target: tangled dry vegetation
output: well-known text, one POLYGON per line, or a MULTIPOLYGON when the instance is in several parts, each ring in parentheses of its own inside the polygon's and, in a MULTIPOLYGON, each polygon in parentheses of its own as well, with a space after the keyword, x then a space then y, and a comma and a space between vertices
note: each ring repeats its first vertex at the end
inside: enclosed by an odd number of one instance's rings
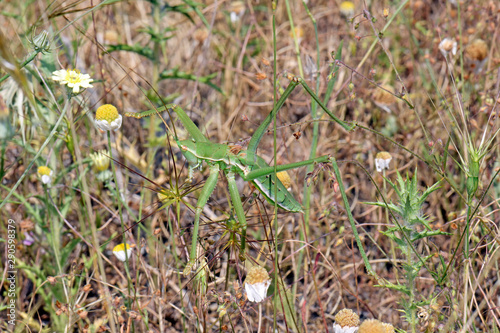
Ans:
MULTIPOLYGON (((374 318, 393 325, 398 332, 500 332, 499 234, 498 119, 500 96, 500 5, 495 1, 354 1, 352 7, 338 0, 279 1, 274 12, 270 1, 98 1, 35 1, 25 2, 4 1, 0 3, 0 76, 11 75, 0 83, 1 153, 1 243, 6 246, 1 259, 0 313, 10 314, 8 305, 15 300, 15 326, 2 318, 1 331, 82 332, 344 332, 356 329, 360 321, 342 326, 336 316, 341 309, 352 308, 362 321, 374 318), (138 119, 124 115, 158 108, 170 103, 180 105, 211 142, 226 143, 241 151, 273 107, 275 91, 279 99, 293 76, 302 77, 322 101, 332 87, 326 106, 339 118, 357 126, 349 132, 327 117, 301 86, 293 91, 277 115, 276 131, 271 128, 260 143, 258 153, 271 165, 306 161, 313 154, 334 156, 340 168, 341 179, 327 163, 289 170, 291 193, 304 205, 305 214, 275 210, 251 183, 236 179, 248 224, 246 253, 240 253, 242 226, 237 221, 225 178, 221 176, 202 214, 197 251, 197 265, 186 270, 193 231, 194 209, 210 170, 196 170, 190 184, 187 165, 173 137, 173 128, 182 140, 191 134, 175 116, 159 109, 163 122, 157 114, 138 119), (92 86, 74 95, 52 78, 52 71, 76 69, 93 78, 92 86), (93 125, 98 106, 112 103, 123 117, 120 129, 103 133, 93 125), (266 269, 253 280, 270 284, 262 301, 243 286, 252 265, 266 269), (8 259, 16 260, 15 296, 9 294, 8 259), (122 261, 113 256, 113 248, 124 241, 133 248, 122 261), (390 153, 388 169, 376 171, 377 152, 390 153), (16 234, 15 258, 7 257, 10 234, 16 234), (10 232, 8 221, 15 220, 15 233, 10 232)), ((367 321, 358 332, 390 332, 389 326, 367 321)))

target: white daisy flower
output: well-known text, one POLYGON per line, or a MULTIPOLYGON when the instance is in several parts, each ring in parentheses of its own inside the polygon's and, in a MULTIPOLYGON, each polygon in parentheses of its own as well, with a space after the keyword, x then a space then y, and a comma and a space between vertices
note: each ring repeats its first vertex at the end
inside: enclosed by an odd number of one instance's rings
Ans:
POLYGON ((113 253, 117 258, 119 260, 123 262, 127 261, 126 260, 126 256, 130 260, 132 252, 132 249, 129 244, 122 243, 117 245, 113 248, 113 253), (126 247, 126 252, 125 250, 126 247))
POLYGON ((90 83, 94 81, 92 80, 88 74, 82 74, 77 70, 67 70, 61 69, 63 70, 54 71, 52 74, 52 80, 60 82, 61 85, 66 85, 70 88, 72 88, 72 93, 76 94, 80 93, 80 88, 84 89, 94 87, 90 83))
POLYGON ((40 166, 37 172, 43 184, 50 184, 52 180, 53 171, 48 167, 46 166, 40 166))
POLYGON ((110 130, 116 131, 121 127, 122 123, 122 117, 114 106, 110 104, 106 104, 101 106, 97 109, 95 119, 95 123, 96 127, 103 131, 112 131, 110 130))
POLYGON ((376 171, 381 172, 385 169, 389 169, 389 164, 392 159, 392 156, 387 152, 378 152, 375 158, 376 171))
POLYGON ((269 287, 271 283, 268 273, 263 267, 258 266, 254 266, 250 268, 247 274, 245 282, 245 292, 246 290, 248 300, 252 302, 260 302, 264 300, 267 296, 267 292, 269 287))
POLYGON ((335 318, 335 323, 333 326, 333 333, 353 333, 357 332, 360 321, 358 315, 350 309, 342 309, 335 315, 334 320, 335 318))

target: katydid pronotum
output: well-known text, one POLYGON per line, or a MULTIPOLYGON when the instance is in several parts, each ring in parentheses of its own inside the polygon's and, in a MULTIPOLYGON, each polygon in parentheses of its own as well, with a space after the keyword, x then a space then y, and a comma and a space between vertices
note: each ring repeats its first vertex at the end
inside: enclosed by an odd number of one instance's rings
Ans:
POLYGON ((246 229, 247 223, 242 203, 235 180, 235 175, 239 174, 244 180, 251 181, 270 203, 290 212, 302 212, 302 207, 276 176, 276 172, 292 169, 316 163, 322 163, 330 161, 330 156, 327 155, 299 162, 274 166, 269 166, 262 157, 257 155, 256 150, 266 130, 285 101, 297 85, 302 85, 306 91, 331 118, 348 131, 353 129, 355 125, 350 125, 334 116, 301 78, 293 77, 288 86, 272 110, 252 136, 246 150, 242 149, 235 150, 225 144, 213 143, 208 140, 184 111, 178 105, 168 105, 157 110, 151 110, 140 113, 125 113, 126 116, 138 118, 151 115, 163 110, 174 111, 183 125, 190 135, 191 139, 181 140, 174 134, 177 144, 189 165, 189 175, 191 179, 194 169, 201 167, 203 162, 207 163, 210 173, 202 189, 196 205, 193 236, 188 267, 190 269, 196 261, 196 251, 200 218, 203 209, 217 184, 219 172, 223 171, 227 179, 230 197, 236 216, 241 227, 240 253, 244 254, 245 249, 246 229))

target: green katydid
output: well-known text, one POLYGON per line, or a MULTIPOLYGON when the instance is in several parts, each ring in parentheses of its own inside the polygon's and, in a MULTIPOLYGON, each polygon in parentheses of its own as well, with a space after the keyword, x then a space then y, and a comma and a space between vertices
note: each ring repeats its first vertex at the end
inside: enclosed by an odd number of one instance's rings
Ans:
POLYGON ((272 110, 255 132, 251 138, 247 149, 235 151, 225 144, 213 143, 208 140, 184 111, 178 105, 168 105, 157 110, 151 110, 140 113, 125 113, 126 116, 138 118, 151 115, 164 110, 175 112, 183 125, 190 135, 191 139, 181 140, 174 134, 177 144, 189 165, 189 175, 191 179, 194 169, 201 167, 203 162, 207 163, 210 173, 203 187, 196 205, 194 226, 189 268, 196 262, 196 249, 200 217, 203 209, 217 184, 219 172, 223 171, 227 178, 230 196, 238 221, 242 228, 240 250, 243 255, 245 250, 246 229, 247 223, 241 199, 235 181, 235 175, 239 174, 244 180, 251 181, 269 202, 278 206, 283 209, 292 212, 302 212, 302 207, 276 176, 275 172, 292 169, 316 163, 328 162, 331 157, 327 155, 304 161, 282 165, 270 166, 256 153, 257 147, 269 125, 295 87, 300 84, 307 92, 330 117, 348 131, 353 129, 356 125, 349 125, 332 114, 301 78, 293 77, 290 83, 272 110))

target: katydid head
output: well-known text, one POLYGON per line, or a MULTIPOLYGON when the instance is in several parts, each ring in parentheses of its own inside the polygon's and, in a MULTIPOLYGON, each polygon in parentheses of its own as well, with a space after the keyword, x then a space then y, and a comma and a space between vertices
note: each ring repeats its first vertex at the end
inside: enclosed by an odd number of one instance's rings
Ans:
POLYGON ((181 140, 177 142, 182 153, 188 162, 190 166, 195 167, 197 167, 201 162, 197 156, 196 155, 196 145, 194 141, 190 140, 181 140))

